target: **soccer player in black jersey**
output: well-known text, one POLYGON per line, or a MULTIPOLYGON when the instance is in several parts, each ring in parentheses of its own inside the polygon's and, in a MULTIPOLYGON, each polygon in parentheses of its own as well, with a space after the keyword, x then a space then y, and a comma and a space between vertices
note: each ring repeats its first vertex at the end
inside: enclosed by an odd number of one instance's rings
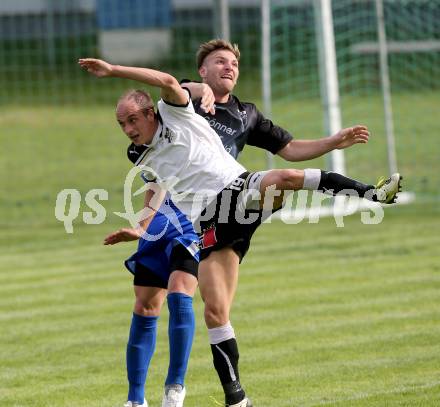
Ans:
MULTIPOLYGON (((221 39, 215 39, 200 45, 197 55, 197 67, 202 83, 182 80, 182 86, 187 88, 191 93, 196 112, 203 116, 220 137, 227 151, 236 158, 247 144, 267 150, 289 161, 299 161, 313 159, 333 150, 346 148, 358 143, 367 143, 369 138, 368 129, 362 125, 346 128, 331 136, 313 140, 296 140, 284 129, 273 123, 262 114, 253 103, 243 102, 236 96, 232 94, 239 75, 239 65, 240 51, 236 45, 221 39)), ((238 267, 232 266, 214 274, 207 268, 199 267, 199 286, 205 305, 205 321, 208 329, 214 363, 225 393, 226 405, 243 406, 251 406, 250 400, 246 398, 239 381, 238 363, 239 355, 236 338, 229 317, 230 310, 237 286, 238 276, 238 267)), ((260 223, 256 222, 250 225, 246 239, 240 247, 226 253, 230 258, 231 265, 241 260, 248 248, 252 234, 260 223)), ((329 172, 328 177, 337 176, 329 172)), ((223 249, 220 253, 225 254, 223 249)))
POLYGON ((238 66, 240 54, 237 46, 223 40, 213 40, 201 45, 197 54, 197 61, 199 72, 203 82, 199 83, 183 80, 182 85, 191 91, 194 107, 197 113, 203 116, 220 137, 227 151, 236 158, 246 144, 265 149, 289 161, 299 161, 308 160, 318 157, 335 149, 343 149, 357 143, 368 143, 369 133, 367 127, 359 125, 341 130, 333 136, 312 140, 295 140, 287 131, 273 123, 262 114, 253 103, 240 101, 232 92, 237 82, 239 74, 238 66))

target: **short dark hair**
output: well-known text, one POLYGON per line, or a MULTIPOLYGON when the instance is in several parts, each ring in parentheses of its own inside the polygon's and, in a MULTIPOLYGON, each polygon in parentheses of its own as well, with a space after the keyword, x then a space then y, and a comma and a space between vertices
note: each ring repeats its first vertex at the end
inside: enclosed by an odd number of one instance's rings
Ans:
POLYGON ((213 39, 200 45, 196 55, 197 64, 198 70, 202 66, 205 59, 208 55, 217 50, 227 50, 233 53, 238 61, 240 58, 240 52, 237 44, 232 44, 231 42, 221 39, 213 39))
POLYGON ((136 89, 131 89, 123 94, 118 100, 117 107, 121 103, 127 101, 134 101, 140 109, 146 117, 148 111, 152 109, 154 110, 154 104, 153 100, 148 92, 142 90, 136 89))

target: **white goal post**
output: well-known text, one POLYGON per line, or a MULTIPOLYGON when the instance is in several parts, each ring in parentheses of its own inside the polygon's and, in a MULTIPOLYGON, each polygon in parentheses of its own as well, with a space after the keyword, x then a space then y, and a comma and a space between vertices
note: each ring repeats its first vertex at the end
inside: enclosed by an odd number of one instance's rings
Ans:
MULTIPOLYGON (((339 93, 339 86, 332 11, 332 0, 313 0, 320 72, 320 83, 325 129, 326 135, 331 135, 342 129, 341 111, 339 93)), ((390 173, 397 172, 397 165, 394 140, 389 77, 388 68, 386 35, 384 25, 383 9, 382 0, 376 0, 376 5, 380 62, 380 69, 386 126, 388 154, 388 161, 390 173)), ((337 197, 332 200, 332 206, 306 207, 293 210, 285 208, 283 215, 276 213, 271 217, 294 221, 299 219, 306 218, 310 221, 318 216, 345 216, 354 212, 371 208, 371 203, 360 198, 353 206, 353 198, 337 197)), ((269 0, 261 0, 261 8, 262 24, 261 29, 262 41, 262 89, 264 112, 269 118, 271 114, 271 56, 270 52, 271 36, 270 22, 271 8, 269 0)), ((335 150, 330 153, 330 169, 341 174, 346 174, 344 150, 335 150)), ((415 197, 413 193, 399 193, 397 204, 404 204, 412 202, 415 197)), ((268 168, 272 168, 273 160, 268 152, 268 168)))

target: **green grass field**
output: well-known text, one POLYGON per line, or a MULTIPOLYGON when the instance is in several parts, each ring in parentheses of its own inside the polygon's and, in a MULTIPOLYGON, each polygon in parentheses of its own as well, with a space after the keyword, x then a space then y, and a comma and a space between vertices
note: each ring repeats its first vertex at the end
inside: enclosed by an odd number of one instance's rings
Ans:
MULTIPOLYGON (((344 228, 336 228, 334 219, 326 218, 315 224, 288 225, 278 222, 262 226, 255 236, 252 247, 241 268, 240 283, 232 315, 240 346, 242 382, 257 407, 332 406, 438 406, 440 402, 440 233, 438 137, 436 116, 428 117, 425 130, 420 131, 417 120, 405 122, 402 117, 401 128, 418 130, 423 143, 414 142, 416 135, 407 130, 402 144, 409 143, 398 157, 408 186, 422 197, 414 205, 386 208, 384 221, 379 225, 362 225, 359 214, 346 218, 344 228)), ((104 247, 101 242, 107 233, 126 224, 111 212, 122 210, 122 184, 129 165, 124 153, 127 142, 114 123, 112 107, 3 108, 0 118, 0 191, 0 381, 0 406, 25 407, 65 406, 70 407, 121 407, 126 398, 125 349, 133 301, 131 278, 121 263, 136 247, 132 244, 104 247), (77 188, 83 197, 92 187, 108 190, 110 200, 101 202, 109 215, 102 225, 85 225, 81 218, 84 204, 71 234, 66 234, 62 224, 55 219, 54 208, 57 193, 64 188, 77 188)), ((212 366, 200 297, 195 298, 197 330, 187 378, 188 395, 185 407, 208 407, 216 405, 212 398, 222 401, 219 383, 212 366)), ((167 365, 167 313, 165 308, 159 326, 158 342, 147 385, 147 396, 151 407, 159 406, 167 365)), ((374 138, 369 144, 348 152, 350 162, 366 160, 380 148, 374 138)), ((242 158, 249 167, 260 168, 265 157, 251 149, 242 158)), ((295 106, 295 115, 309 121, 313 115, 304 103, 304 111, 295 106)), ((402 98, 402 106, 409 105, 413 96, 402 98)), ((352 170, 357 177, 369 165, 352 170)), ((370 159, 371 173, 375 177, 378 170, 370 159)), ((319 135, 320 122, 309 133, 319 135)), ((308 165, 324 163, 320 160, 308 165)))

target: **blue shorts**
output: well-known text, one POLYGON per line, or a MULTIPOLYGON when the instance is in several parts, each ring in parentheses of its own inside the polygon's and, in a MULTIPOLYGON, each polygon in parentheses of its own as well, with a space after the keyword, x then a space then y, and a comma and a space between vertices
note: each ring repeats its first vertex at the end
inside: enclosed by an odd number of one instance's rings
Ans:
POLYGON ((140 269, 142 273, 154 273, 154 276, 166 284, 172 271, 177 269, 189 272, 197 277, 197 270, 192 270, 197 267, 199 256, 199 239, 194 229, 192 224, 182 212, 174 205, 170 199, 166 199, 159 210, 154 217, 145 233, 139 241, 137 251, 125 261, 125 265, 129 271, 135 275, 140 269), (184 247, 187 250, 181 251, 173 250, 179 245, 184 247), (182 259, 180 268, 178 259, 176 260, 176 252, 180 253, 179 255, 182 259))

